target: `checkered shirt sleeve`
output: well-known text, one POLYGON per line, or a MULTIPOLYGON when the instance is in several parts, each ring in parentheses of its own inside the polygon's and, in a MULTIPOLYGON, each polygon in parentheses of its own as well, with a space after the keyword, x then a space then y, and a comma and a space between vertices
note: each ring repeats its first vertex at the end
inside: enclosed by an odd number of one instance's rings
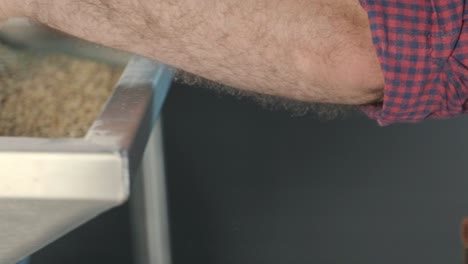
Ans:
POLYGON ((468 12, 465 8, 467 0, 360 0, 362 6, 367 12, 369 19, 375 48, 380 61, 385 80, 383 103, 362 106, 363 111, 370 117, 377 120, 380 125, 386 125, 399 122, 417 122, 427 118, 447 118, 468 112, 468 25, 464 25, 468 17, 468 12))

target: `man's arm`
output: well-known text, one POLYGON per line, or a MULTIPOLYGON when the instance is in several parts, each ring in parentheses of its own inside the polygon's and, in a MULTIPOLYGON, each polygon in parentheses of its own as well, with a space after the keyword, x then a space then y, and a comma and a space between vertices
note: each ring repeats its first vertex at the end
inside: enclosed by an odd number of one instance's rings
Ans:
POLYGON ((305 101, 347 104, 364 104, 380 100, 383 92, 383 79, 378 60, 373 47, 367 17, 357 0, 203 0, 197 1, 185 0, 12 0, 3 0, 4 17, 25 15, 49 26, 87 40, 150 57, 181 69, 227 85, 250 91, 305 101))

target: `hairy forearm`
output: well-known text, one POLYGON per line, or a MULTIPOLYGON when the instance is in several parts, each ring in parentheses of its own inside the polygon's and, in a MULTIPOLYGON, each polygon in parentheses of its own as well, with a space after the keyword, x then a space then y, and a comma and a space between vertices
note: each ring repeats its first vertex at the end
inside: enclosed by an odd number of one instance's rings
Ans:
POLYGON ((88 40, 150 57, 184 70, 224 84, 245 90, 307 101, 358 104, 371 102, 379 99, 382 89, 382 79, 378 62, 373 49, 366 15, 356 0, 202 0, 198 1, 186 0, 26 0, 26 4, 21 7, 24 14, 49 26, 88 40))

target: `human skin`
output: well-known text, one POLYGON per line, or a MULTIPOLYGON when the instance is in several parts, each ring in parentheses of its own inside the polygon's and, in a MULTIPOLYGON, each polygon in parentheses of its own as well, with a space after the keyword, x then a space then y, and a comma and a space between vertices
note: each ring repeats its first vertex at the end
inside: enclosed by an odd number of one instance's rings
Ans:
POLYGON ((383 92, 383 77, 372 42, 367 16, 357 0, 197 0, 0 0, 0 18, 28 17, 48 26, 89 41, 149 57, 204 78, 246 91, 308 102, 357 105, 381 101, 383 92))

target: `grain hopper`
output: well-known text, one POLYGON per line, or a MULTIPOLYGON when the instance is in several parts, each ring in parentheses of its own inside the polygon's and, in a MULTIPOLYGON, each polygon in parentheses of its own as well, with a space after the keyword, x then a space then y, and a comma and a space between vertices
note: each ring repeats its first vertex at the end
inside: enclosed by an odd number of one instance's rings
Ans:
POLYGON ((97 215, 125 201, 128 197, 131 176, 139 165, 144 148, 168 90, 172 75, 171 69, 151 60, 114 51, 61 36, 57 33, 46 38, 34 31, 28 34, 31 25, 11 23, 9 27, 4 27, 3 43, 15 40, 15 32, 22 32, 24 46, 15 51, 5 51, 2 56, 5 61, 0 69, 0 263, 13 263, 30 254, 97 215), (29 44, 48 46, 49 51, 31 55, 29 44), (73 50, 75 54, 66 53, 67 49, 73 50))

